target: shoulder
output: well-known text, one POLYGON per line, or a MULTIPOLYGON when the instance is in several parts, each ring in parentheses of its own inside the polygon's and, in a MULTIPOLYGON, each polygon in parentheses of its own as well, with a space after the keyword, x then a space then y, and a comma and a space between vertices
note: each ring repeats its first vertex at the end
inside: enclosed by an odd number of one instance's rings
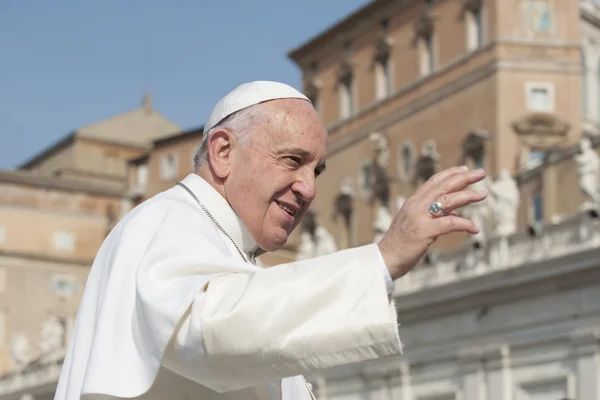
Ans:
POLYGON ((184 195, 183 191, 174 187, 147 200, 126 214, 115 228, 121 237, 133 236, 138 237, 163 237, 182 238, 188 236, 201 237, 205 240, 213 241, 219 238, 217 229, 207 216, 202 211, 192 198, 184 195))

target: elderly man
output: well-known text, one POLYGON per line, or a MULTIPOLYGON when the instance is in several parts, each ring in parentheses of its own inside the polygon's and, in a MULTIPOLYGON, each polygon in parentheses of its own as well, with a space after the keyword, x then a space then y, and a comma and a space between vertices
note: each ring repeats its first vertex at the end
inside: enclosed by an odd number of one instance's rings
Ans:
POLYGON ((308 99, 290 86, 273 82, 254 82, 238 87, 220 101, 206 123, 204 139, 196 155, 196 171, 170 189, 143 203, 124 217, 103 243, 92 267, 72 335, 55 398, 72 400, 81 398, 208 399, 314 399, 302 374, 328 367, 402 354, 392 294, 394 280, 409 272, 438 236, 454 231, 479 232, 472 222, 456 215, 454 209, 483 199, 487 194, 464 189, 483 178, 485 173, 456 167, 436 175, 407 200, 380 243, 341 251, 330 255, 264 269, 255 266, 256 255, 281 248, 316 196, 315 180, 324 171, 327 149, 327 132, 308 99))

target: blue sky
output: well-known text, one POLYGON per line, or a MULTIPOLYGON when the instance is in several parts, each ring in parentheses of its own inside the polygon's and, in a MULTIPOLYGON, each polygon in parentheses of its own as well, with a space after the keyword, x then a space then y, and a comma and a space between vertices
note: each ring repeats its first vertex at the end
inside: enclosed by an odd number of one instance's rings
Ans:
POLYGON ((106 0, 94 2, 70 0, 38 1, 0 0, 0 169, 14 168, 33 155, 75 129, 137 107, 146 90, 150 90, 155 108, 185 129, 201 125, 218 99, 238 84, 257 79, 278 80, 300 87, 300 71, 287 57, 286 53, 368 2, 364 0, 245 1, 163 0, 106 0))

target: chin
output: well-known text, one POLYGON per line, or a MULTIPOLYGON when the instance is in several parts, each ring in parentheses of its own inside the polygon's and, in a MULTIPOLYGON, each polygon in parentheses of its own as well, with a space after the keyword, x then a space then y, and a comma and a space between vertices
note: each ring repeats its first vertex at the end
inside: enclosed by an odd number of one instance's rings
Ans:
POLYGON ((288 233, 284 231, 284 234, 279 233, 262 239, 261 241, 257 243, 260 248, 265 251, 270 252, 276 251, 282 248, 286 244, 289 237, 288 233))

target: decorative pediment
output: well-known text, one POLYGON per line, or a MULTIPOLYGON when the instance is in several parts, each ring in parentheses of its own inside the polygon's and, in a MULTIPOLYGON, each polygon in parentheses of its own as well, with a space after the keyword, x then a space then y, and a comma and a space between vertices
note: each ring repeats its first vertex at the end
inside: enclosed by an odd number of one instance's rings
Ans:
POLYGON ((393 45, 393 39, 383 32, 380 32, 377 36, 375 43, 375 50, 374 59, 379 62, 386 61, 390 57, 391 49, 393 45))
POLYGON ((423 182, 427 181, 428 179, 436 173, 438 162, 433 156, 429 155, 422 155, 417 161, 415 168, 416 170, 416 174, 415 178, 423 182))
POLYGON ((428 37, 433 34, 434 28, 434 23, 436 16, 432 12, 432 8, 429 6, 424 6, 421 10, 419 15, 414 25, 414 33, 416 39, 421 38, 428 37))
POLYGON ((483 0, 463 0, 463 11, 468 11, 473 12, 477 10, 482 8, 483 4, 483 0))
POLYGON ((484 145, 485 141, 488 140, 491 135, 489 132, 482 130, 471 130, 467 135, 463 141, 462 147, 463 149, 463 153, 467 155, 475 153, 481 150, 484 145))
POLYGON ((348 82, 352 80, 353 74, 353 70, 352 65, 348 59, 344 58, 340 65, 338 69, 337 76, 339 82, 348 82))
POLYGON ((440 156, 436 149, 435 143, 431 140, 426 140, 422 145, 421 154, 416 163, 415 168, 415 181, 419 181, 425 182, 432 176, 436 173, 438 165, 440 160, 440 156))
POLYGON ((549 113, 532 113, 514 122, 511 126, 519 136, 524 144, 531 148, 536 148, 541 149, 554 147, 563 141, 566 137, 571 126, 566 122, 549 113))

